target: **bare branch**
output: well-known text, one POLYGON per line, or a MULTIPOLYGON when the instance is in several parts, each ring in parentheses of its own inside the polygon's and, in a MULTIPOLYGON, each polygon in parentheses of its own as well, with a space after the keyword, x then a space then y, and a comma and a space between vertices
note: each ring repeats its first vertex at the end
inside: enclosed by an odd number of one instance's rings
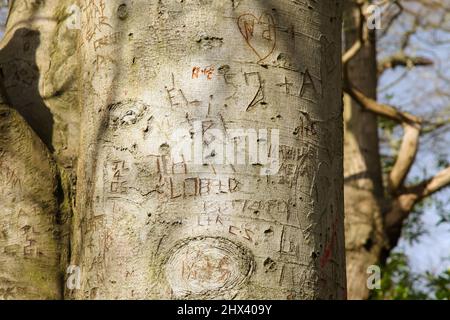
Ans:
POLYGON ((421 127, 419 123, 413 124, 404 123, 403 125, 404 133, 401 145, 398 151, 398 155, 394 165, 389 175, 389 189, 392 194, 395 194, 403 184, 405 179, 409 172, 415 160, 417 153, 419 142, 421 127))
POLYGON ((352 47, 345 52, 342 58, 342 62, 345 66, 353 57, 355 57, 360 50, 361 50, 363 41, 360 39, 358 39, 352 46, 352 47))
POLYGON ((388 32, 392 26, 393 24, 397 19, 403 12, 403 6, 398 2, 400 1, 395 1, 391 4, 397 6, 397 11, 389 20, 387 24, 386 22, 386 26, 381 34, 381 37, 385 36, 388 32))
POLYGON ((342 59, 342 63, 345 69, 350 60, 354 58, 362 48, 365 41, 364 36, 364 28, 365 22, 366 20, 363 11, 364 0, 356 3, 358 7, 359 14, 358 23, 358 37, 354 44, 344 53, 342 59))
POLYGON ((414 186, 409 187, 405 189, 404 193, 416 195, 417 197, 417 201, 426 198, 439 191, 450 184, 450 166, 445 169, 441 171, 433 177, 422 182, 414 186))
POLYGON ((401 231, 405 220, 409 215, 417 202, 417 196, 413 194, 401 194, 394 198, 392 202, 392 206, 390 210, 386 213, 384 221, 385 229, 386 234, 389 242, 389 247, 392 248, 396 246, 401 235, 401 231))
POLYGON ((351 85, 345 72, 344 79, 345 84, 344 91, 348 94, 362 107, 369 111, 402 124, 404 131, 402 143, 398 153, 398 156, 389 176, 389 189, 392 194, 396 194, 399 189, 403 186, 404 181, 408 174, 416 157, 421 130, 422 119, 418 117, 405 112, 400 111, 394 107, 389 105, 379 103, 373 99, 369 98, 360 91, 351 85))
POLYGON ((381 74, 388 69, 393 69, 399 66, 407 67, 409 68, 421 66, 430 66, 434 64, 432 60, 425 57, 418 57, 410 56, 400 53, 389 57, 383 60, 379 63, 378 70, 378 74, 381 74))
POLYGON ((385 227, 391 248, 396 246, 401 234, 401 230, 404 222, 408 217, 416 204, 425 198, 430 196, 435 193, 450 185, 450 166, 440 172, 435 176, 415 186, 407 188, 393 200, 392 208, 387 213, 385 217, 385 227))
POLYGON ((422 192, 419 196, 420 198, 424 198, 429 196, 439 191, 443 188, 449 185, 450 185, 450 167, 448 167, 440 172, 426 183, 425 187, 422 192))
POLYGON ((369 98, 360 91, 352 86, 347 79, 344 87, 344 91, 352 97, 359 104, 366 109, 376 114, 387 118, 393 120, 402 124, 406 123, 411 124, 419 124, 422 122, 421 118, 410 114, 406 112, 399 111, 395 107, 388 105, 379 103, 373 99, 369 98))
POLYGON ((444 119, 432 122, 430 121, 424 121, 424 126, 421 131, 421 133, 422 135, 431 133, 436 131, 437 130, 450 124, 450 118, 445 118, 447 119, 444 119))

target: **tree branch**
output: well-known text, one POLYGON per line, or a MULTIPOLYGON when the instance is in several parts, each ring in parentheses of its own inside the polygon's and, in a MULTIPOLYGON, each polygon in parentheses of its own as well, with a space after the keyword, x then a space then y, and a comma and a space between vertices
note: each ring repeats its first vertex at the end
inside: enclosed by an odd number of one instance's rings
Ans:
POLYGON ((409 172, 415 160, 418 151, 421 126, 420 124, 412 124, 404 123, 403 126, 404 133, 401 145, 398 151, 398 155, 394 165, 389 175, 389 189, 392 194, 396 193, 403 184, 405 179, 409 172))
POLYGON ((370 98, 365 95, 351 84, 347 77, 345 77, 344 91, 348 94, 359 104, 366 109, 376 114, 387 118, 400 123, 419 124, 423 121, 418 117, 413 115, 406 112, 403 112, 398 110, 392 106, 386 104, 382 104, 370 98))
POLYGON ((385 217, 385 227, 391 248, 396 246, 401 234, 401 230, 404 222, 406 220, 416 204, 425 198, 441 190, 450 184, 450 166, 440 172, 432 178, 425 181, 417 185, 403 189, 403 192, 394 199, 392 207, 385 217))
POLYGON ((348 63, 349 61, 354 58, 361 49, 362 47, 363 40, 359 39, 352 45, 352 47, 345 52, 342 58, 342 61, 343 65, 349 64, 348 63))
POLYGON ((395 1, 394 0, 393 5, 397 6, 398 10, 397 11, 390 19, 388 23, 386 23, 386 27, 384 29, 381 34, 381 37, 385 36, 388 32, 392 26, 393 24, 403 12, 404 8, 403 7, 399 2, 400 1, 395 1))
POLYGON ((436 121, 433 122, 429 121, 424 121, 424 126, 421 131, 421 135, 431 133, 450 124, 450 118, 445 118, 447 119, 443 119, 436 121))
POLYGON ((404 132, 402 143, 395 163, 389 175, 389 189, 392 194, 396 194, 399 189, 403 186, 404 181, 408 174, 416 157, 419 144, 419 140, 421 131, 421 126, 422 120, 418 117, 398 110, 394 107, 389 105, 379 103, 373 99, 369 98, 351 84, 346 73, 344 75, 344 91, 348 94, 361 106, 367 110, 379 115, 397 122, 403 126, 404 132))
POLYGON ((364 15, 363 10, 364 1, 357 1, 356 4, 358 8, 359 16, 358 24, 357 28, 358 30, 358 37, 354 44, 343 54, 342 59, 342 63, 345 69, 347 66, 348 62, 356 56, 363 46, 364 42, 365 42, 364 35, 364 25, 366 20, 364 15))
POLYGON ((399 66, 411 68, 411 67, 426 66, 430 66, 434 64, 432 60, 425 57, 421 57, 409 56, 402 53, 397 54, 382 60, 378 66, 378 74, 380 75, 385 71, 389 69, 393 69, 399 66))
POLYGON ((450 166, 438 173, 433 177, 422 182, 416 185, 406 188, 404 193, 416 195, 418 201, 430 196, 435 193, 441 190, 446 186, 450 185, 450 166))
POLYGON ((440 172, 426 183, 424 188, 420 194, 419 193, 419 198, 422 199, 431 195, 439 191, 443 188, 449 185, 450 185, 450 167, 448 167, 440 172))

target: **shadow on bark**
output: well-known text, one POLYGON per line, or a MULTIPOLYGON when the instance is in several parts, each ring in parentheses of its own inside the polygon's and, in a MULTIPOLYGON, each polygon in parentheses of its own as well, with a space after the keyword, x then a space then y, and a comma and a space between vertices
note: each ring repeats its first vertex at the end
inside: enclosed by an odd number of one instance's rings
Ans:
POLYGON ((51 112, 42 99, 39 89, 40 72, 36 62, 36 51, 40 44, 40 32, 24 28, 19 28, 5 46, 0 51, 0 65, 1 87, 2 95, 10 107, 18 111, 34 131, 47 146, 51 152, 53 152, 52 139, 54 120, 51 112))

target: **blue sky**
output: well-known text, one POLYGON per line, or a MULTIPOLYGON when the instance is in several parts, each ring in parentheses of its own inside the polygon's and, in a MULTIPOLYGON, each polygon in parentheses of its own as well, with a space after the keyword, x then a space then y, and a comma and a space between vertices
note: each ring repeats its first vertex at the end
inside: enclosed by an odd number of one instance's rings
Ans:
MULTIPOLYGON (((431 59, 436 63, 431 67, 421 67, 410 70, 403 68, 388 71, 380 78, 379 87, 379 97, 380 101, 392 104, 403 110, 419 115, 425 119, 436 120, 440 117, 450 119, 450 33, 435 30, 424 30, 419 28, 416 34, 412 37, 406 51, 409 55, 423 56, 431 59)), ((409 258, 412 270, 416 272, 422 272, 426 271, 439 272, 450 267, 450 224, 435 225, 439 220, 439 214, 450 215, 450 186, 431 198, 431 205, 426 206, 421 216, 422 228, 428 232, 419 238, 413 245, 403 239, 396 250, 405 252, 409 258), (439 209, 434 200, 439 200, 447 204, 439 209)), ((450 125, 434 134, 428 135, 422 138, 417 160, 410 173, 409 180, 420 179, 433 176, 439 170, 437 163, 439 158, 447 160, 450 164, 450 125)), ((391 32, 379 42, 379 58, 385 57, 397 51, 399 41, 408 25, 407 20, 394 25, 391 32)))

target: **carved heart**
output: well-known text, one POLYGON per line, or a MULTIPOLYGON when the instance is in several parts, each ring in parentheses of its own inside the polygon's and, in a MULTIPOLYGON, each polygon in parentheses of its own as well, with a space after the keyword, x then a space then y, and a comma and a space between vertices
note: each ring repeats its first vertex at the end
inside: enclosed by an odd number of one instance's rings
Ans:
POLYGON ((276 33, 275 24, 273 16, 267 13, 263 13, 258 20, 258 18, 252 14, 243 14, 238 19, 238 23, 239 29, 246 42, 248 45, 260 59, 257 63, 261 62, 271 55, 275 49, 276 45, 276 33))

